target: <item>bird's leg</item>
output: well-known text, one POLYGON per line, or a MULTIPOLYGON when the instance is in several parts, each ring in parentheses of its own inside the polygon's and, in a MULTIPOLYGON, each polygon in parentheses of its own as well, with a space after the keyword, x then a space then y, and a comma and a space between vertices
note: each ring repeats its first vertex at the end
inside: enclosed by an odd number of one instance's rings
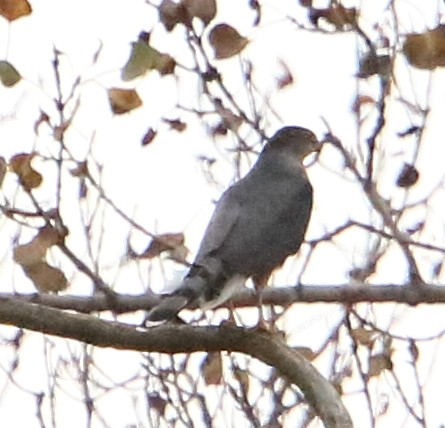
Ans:
POLYGON ((270 327, 267 323, 264 316, 263 299, 263 290, 267 285, 271 272, 267 272, 266 274, 255 276, 252 277, 257 295, 258 300, 257 302, 259 313, 259 317, 257 325, 257 328, 266 330, 270 330, 271 325, 270 327))
POLYGON ((236 318, 235 315, 235 308, 232 301, 230 299, 227 306, 229 316, 227 321, 228 323, 236 326, 237 324, 236 318))

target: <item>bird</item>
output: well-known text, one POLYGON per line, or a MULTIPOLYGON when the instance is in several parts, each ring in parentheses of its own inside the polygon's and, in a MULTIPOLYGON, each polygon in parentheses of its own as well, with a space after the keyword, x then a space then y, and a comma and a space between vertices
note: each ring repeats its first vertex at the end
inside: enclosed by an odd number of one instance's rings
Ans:
POLYGON ((321 146, 314 133, 306 128, 294 126, 287 126, 280 129, 267 141, 253 166, 247 174, 224 192, 218 202, 205 232, 193 263, 178 289, 165 297, 147 313, 147 321, 157 322, 176 318, 179 312, 193 304, 197 304, 204 310, 212 309, 222 304, 243 288, 248 278, 252 278, 256 284, 265 284, 273 271, 284 263, 287 257, 297 253, 303 241, 310 218, 313 202, 313 190, 302 161, 310 154, 319 151, 321 146))

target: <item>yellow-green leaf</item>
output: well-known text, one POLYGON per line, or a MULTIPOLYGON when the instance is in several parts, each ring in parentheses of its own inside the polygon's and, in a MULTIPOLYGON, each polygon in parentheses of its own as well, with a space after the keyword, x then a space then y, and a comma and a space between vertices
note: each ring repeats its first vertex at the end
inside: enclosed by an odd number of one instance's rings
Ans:
POLYGON ((133 45, 129 60, 123 69, 121 77, 125 81, 129 81, 143 75, 148 71, 154 69, 158 71, 162 75, 173 73, 176 63, 170 55, 161 53, 152 47, 144 40, 140 40, 132 44, 133 45))
POLYGON ((129 60, 122 71, 122 78, 125 82, 133 79, 142 75, 149 70, 155 68, 155 65, 159 59, 160 53, 156 50, 150 46, 144 41, 138 41, 133 44, 129 60))
POLYGON ((0 63, 0 80, 4 86, 9 87, 11 87, 21 80, 21 76, 20 75, 13 65, 6 61, 1 60, 0 63))

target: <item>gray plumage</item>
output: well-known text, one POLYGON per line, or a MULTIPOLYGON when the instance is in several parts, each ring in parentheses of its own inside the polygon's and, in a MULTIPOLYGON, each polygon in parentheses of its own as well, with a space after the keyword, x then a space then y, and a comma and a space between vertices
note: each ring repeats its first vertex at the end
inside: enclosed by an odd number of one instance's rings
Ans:
POLYGON ((148 313, 148 321, 159 321, 172 318, 192 302, 197 302, 204 309, 215 307, 227 300, 240 289, 249 277, 267 277, 276 268, 282 264, 288 256, 296 253, 303 242, 312 207, 312 189, 302 162, 307 155, 318 150, 320 146, 314 134, 309 130, 298 127, 285 127, 280 130, 268 141, 255 164, 246 176, 225 191, 217 204, 193 264, 179 289, 165 298, 148 313))

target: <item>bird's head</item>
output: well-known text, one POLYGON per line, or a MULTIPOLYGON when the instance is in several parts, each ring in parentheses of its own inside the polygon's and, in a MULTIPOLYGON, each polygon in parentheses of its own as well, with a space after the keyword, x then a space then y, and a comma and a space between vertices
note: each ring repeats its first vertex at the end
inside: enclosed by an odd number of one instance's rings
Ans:
POLYGON ((302 127, 288 126, 289 127, 284 127, 279 130, 269 139, 265 148, 268 151, 278 151, 290 156, 297 156, 301 162, 308 155, 313 152, 317 152, 321 149, 321 145, 314 133, 311 131, 302 127))

